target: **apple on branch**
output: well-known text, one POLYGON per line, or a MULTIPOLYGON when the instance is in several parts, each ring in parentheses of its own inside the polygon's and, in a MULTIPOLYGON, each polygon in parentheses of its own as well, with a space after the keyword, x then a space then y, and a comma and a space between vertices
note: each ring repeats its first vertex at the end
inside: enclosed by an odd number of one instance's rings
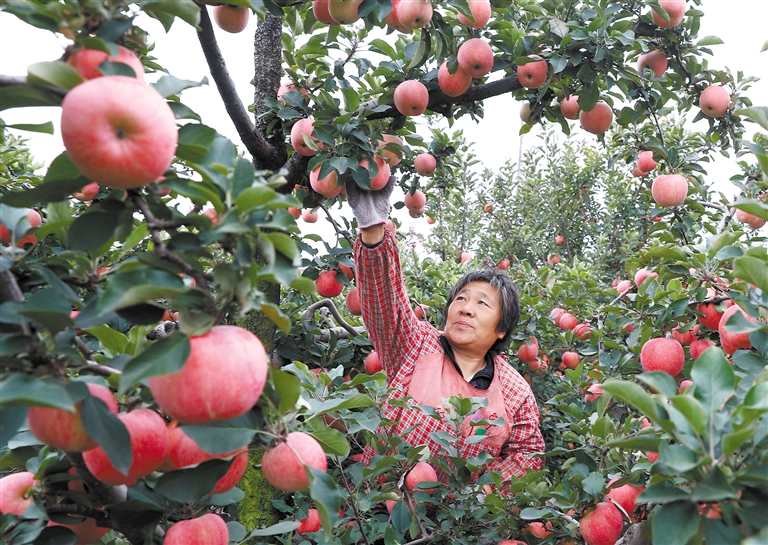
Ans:
POLYGON ((5 514, 12 514, 21 516, 33 502, 32 491, 40 486, 39 481, 35 480, 33 473, 25 471, 10 474, 0 478, 0 513, 5 514))
POLYGON ((284 438, 279 440, 277 444, 265 452, 262 458, 262 471, 266 480, 276 488, 288 492, 294 492, 304 490, 309 487, 309 479, 305 465, 321 471, 327 471, 327 459, 321 445, 311 436, 302 432, 291 432, 284 438))
POLYGON ((613 111, 609 105, 602 101, 597 103, 593 109, 589 111, 580 110, 579 118, 582 128, 588 132, 595 134, 603 134, 611 126, 613 119, 613 111))
POLYGON ((517 68, 517 77, 520 84, 524 87, 532 89, 538 89, 547 81, 548 71, 548 64, 545 60, 541 60, 538 56, 533 55, 528 57, 534 59, 539 59, 522 65, 517 68))
POLYGON ((460 68, 473 78, 481 78, 490 72, 493 66, 494 60, 493 52, 489 44, 480 38, 471 38, 463 43, 459 48, 457 54, 457 60, 460 68))
POLYGON ((393 99, 396 108, 403 116, 418 116, 424 113, 427 107, 429 100, 429 93, 425 85, 416 80, 406 80, 398 85, 395 90, 393 99))
POLYGON ((132 51, 123 46, 118 46, 118 52, 116 56, 111 56, 106 52, 101 50, 85 48, 77 49, 69 57, 66 62, 83 78, 87 80, 98 78, 104 75, 98 67, 107 60, 111 63, 121 63, 131 68, 134 72, 137 79, 143 81, 145 72, 141 62, 132 51))
POLYGON ((245 7, 229 5, 218 5, 213 8, 213 18, 218 27, 229 33, 238 33, 244 30, 249 22, 250 14, 250 9, 245 7))
POLYGON ((469 19, 469 18, 460 12, 457 16, 458 20, 463 24, 474 29, 480 29, 486 26, 492 14, 492 8, 490 0, 468 0, 469 10, 474 22, 469 19))
POLYGON ((204 545, 228 545, 229 541, 229 534, 227 525, 219 515, 213 513, 209 513, 200 517, 192 519, 179 521, 175 523, 169 528, 163 541, 164 545, 193 545, 197 544, 204 545))
POLYGON ((448 62, 445 60, 438 70, 438 83, 443 93, 451 97, 457 97, 465 93, 471 85, 473 78, 458 65, 455 72, 451 74, 448 67, 448 62))

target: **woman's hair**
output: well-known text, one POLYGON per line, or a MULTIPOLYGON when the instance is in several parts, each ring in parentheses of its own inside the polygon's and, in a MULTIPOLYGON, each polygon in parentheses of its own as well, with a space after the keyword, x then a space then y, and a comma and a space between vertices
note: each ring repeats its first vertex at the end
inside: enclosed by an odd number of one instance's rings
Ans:
POLYGON ((503 337, 495 342, 489 350, 494 355, 503 352, 510 342, 511 336, 520 319, 519 295, 516 287, 508 275, 500 270, 487 269, 468 272, 454 285, 447 298, 443 313, 443 329, 447 321, 448 310, 456 296, 467 284, 474 282, 486 282, 496 289, 501 307, 501 316, 496 331, 505 333, 503 337))

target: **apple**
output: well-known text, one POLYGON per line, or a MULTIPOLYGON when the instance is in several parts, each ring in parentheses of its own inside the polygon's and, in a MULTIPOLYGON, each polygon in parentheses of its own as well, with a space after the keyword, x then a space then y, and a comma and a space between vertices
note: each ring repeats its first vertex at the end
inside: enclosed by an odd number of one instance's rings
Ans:
MULTIPOLYGON (((391 175, 391 169, 389 164, 380 156, 375 156, 374 161, 378 169, 377 174, 370 179, 370 190, 377 191, 383 189, 387 184, 391 175)), ((368 171, 368 159, 362 159, 358 164, 368 171)))
MULTIPOLYGON (((96 447, 97 443, 86 433, 81 419, 80 410, 82 402, 78 402, 75 407, 75 412, 70 412, 62 409, 41 407, 31 407, 28 412, 28 422, 31 433, 44 443, 55 448, 69 452, 82 452, 96 447)), ((105 402, 109 411, 113 414, 118 414, 118 403, 110 389, 99 384, 87 383, 86 385, 91 395, 100 399, 105 402)))
POLYGON ((643 171, 644 173, 648 173, 655 169, 657 165, 653 157, 653 151, 643 151, 638 154, 636 163, 637 169, 643 171))
POLYGON ((382 134, 382 139, 378 141, 378 149, 382 149, 382 154, 386 162, 392 167, 400 163, 403 153, 402 149, 403 143, 401 139, 397 136, 392 134, 382 134))
POLYGON ((297 87, 294 83, 290 82, 283 82, 278 89, 276 97, 285 105, 285 101, 282 96, 290 92, 299 92, 303 95, 305 103, 308 103, 308 90, 305 88, 301 88, 297 87))
POLYGON ((301 215, 303 220, 308 223, 316 223, 319 218, 319 213, 310 209, 303 209, 301 215))
POLYGON ((228 545, 229 541, 229 534, 227 525, 219 515, 212 513, 208 513, 200 517, 181 521, 174 523, 168 530, 163 541, 163 545, 228 545))
POLYGON ((591 327, 588 322, 584 322, 577 325, 573 330, 576 337, 580 340, 585 340, 589 339, 591 332, 591 327))
POLYGON ((25 471, 9 474, 0 479, 0 513, 5 514, 12 514, 21 516, 34 501, 32 495, 26 496, 35 488, 40 486, 39 481, 35 480, 33 473, 25 471))
POLYGON ((730 107, 731 103, 731 96, 727 89, 719 85, 711 85, 703 90, 700 95, 699 102, 700 107, 703 113, 709 117, 720 117, 726 113, 730 107))
POLYGON ((573 315, 564 311, 559 317, 556 323, 561 329, 566 330, 571 330, 575 329, 579 322, 577 318, 573 315))
POLYGON ((66 61, 83 79, 90 80, 104 76, 98 67, 106 60, 112 63, 121 63, 130 67, 134 72, 137 79, 143 81, 144 75, 144 69, 141 62, 132 51, 123 46, 119 46, 118 54, 111 58, 107 52, 95 49, 82 48, 75 51, 66 61))
POLYGON ((319 179, 321 165, 319 165, 310 172, 309 179, 312 189, 318 193, 328 198, 333 198, 340 194, 343 187, 337 184, 338 176, 337 172, 335 170, 331 170, 324 178, 319 179))
POLYGON ((538 117, 532 118, 531 115, 531 104, 526 102, 521 105, 519 114, 522 121, 528 125, 532 126, 538 123, 539 119, 538 117))
POLYGON ((338 265, 340 270, 345 274, 349 281, 352 281, 355 277, 353 269, 343 264, 339 263, 338 265))
POLYGON ((73 545, 89 545, 98 542, 107 533, 109 529, 105 527, 100 527, 96 525, 96 519, 85 517, 81 522, 73 524, 65 524, 57 523, 51 520, 48 521, 48 526, 61 526, 67 528, 77 535, 77 540, 73 545))
POLYGON ((324 145, 312 136, 314 125, 314 120, 310 118, 304 118, 299 120, 292 126, 290 136, 291 144, 296 152, 304 156, 314 156, 316 151, 310 148, 305 141, 304 136, 312 140, 318 149, 323 149, 324 145))
POLYGON ((401 0, 397 3, 396 18, 401 26, 407 29, 411 30, 424 27, 430 22, 433 14, 433 8, 432 3, 428 0, 401 0))
POLYGON ((639 288, 648 277, 658 278, 658 273, 653 272, 646 268, 642 268, 635 273, 634 280, 635 285, 639 288))
POLYGON ((93 200, 98 194, 100 190, 99 186, 95 181, 83 187, 79 192, 73 192, 72 195, 75 198, 81 201, 85 202, 93 200))
POLYGON ((378 372, 383 370, 383 366, 380 362, 380 358, 377 352, 374 350, 366 356, 364 363, 366 373, 370 374, 374 374, 378 372))
POLYGON ((358 10, 362 0, 328 0, 328 11, 331 18, 338 23, 343 24, 350 24, 355 22, 360 19, 360 16, 358 10))
POLYGON ((156 402, 165 413, 183 423, 198 424, 235 418, 248 412, 256 403, 261 395, 267 378, 269 363, 264 347, 258 337, 241 327, 230 325, 219 325, 212 328, 204 335, 190 337, 190 350, 188 358, 179 372, 148 378, 149 387, 156 402))
POLYGON ((656 177, 652 183, 651 191, 654 200, 659 206, 670 207, 681 205, 685 200, 688 190, 688 186, 686 178, 679 174, 671 174, 667 175, 660 175, 656 177))
POLYGON ((693 385, 693 381, 687 379, 682 381, 681 381, 678 388, 678 393, 682 393, 686 390, 691 386, 693 385))
POLYGON ((443 93, 451 97, 457 97, 465 93, 471 85, 472 81, 472 77, 459 66, 456 69, 455 73, 451 74, 449 70, 447 61, 444 61, 438 71, 438 83, 443 93))
POLYGON ((213 8, 213 18, 218 27, 229 33, 238 33, 244 30, 249 22, 250 14, 250 10, 244 7, 228 5, 218 5, 213 8))
POLYGON ((555 308, 550 312, 550 316, 555 324, 555 325, 559 327, 559 323, 562 316, 562 315, 566 313, 566 310, 562 308, 555 308))
POLYGON ((431 217, 427 217, 426 220, 429 225, 432 225, 436 223, 436 221, 435 219, 431 217))
POLYGON ((429 99, 429 93, 426 87, 420 81, 414 80, 407 80, 400 83, 395 90, 393 99, 396 108, 403 116, 417 116, 423 114, 428 105, 429 99))
POLYGON ((527 369, 535 372, 539 370, 543 363, 541 360, 537 359, 529 361, 526 362, 527 369))
POLYGON ((458 19, 461 23, 474 29, 482 29, 488 22, 492 13, 492 8, 490 0, 468 0, 469 10, 474 20, 473 23, 468 17, 461 13, 458 14, 458 19))
MULTIPOLYGON (((524 87, 532 89, 538 89, 547 81, 548 71, 548 63, 544 60, 537 60, 522 65, 517 68, 517 77, 520 84, 524 87)), ((541 59, 537 56, 533 55, 528 57, 534 59, 541 59)))
POLYGON ((585 402, 594 402, 601 396, 602 392, 601 383, 590 385, 587 389, 587 393, 585 396, 585 402))
POLYGON ((437 166, 437 161, 435 157, 428 153, 420 153, 414 159, 414 166, 418 174, 425 176, 431 175, 435 170, 437 166))
POLYGON ((599 101, 592 110, 588 111, 582 110, 579 114, 580 123, 582 128, 588 132, 595 134, 602 134, 609 128, 613 120, 613 112, 611 108, 606 102, 599 101))
POLYGON ((684 350, 679 341, 671 338, 660 337, 648 340, 642 347, 640 354, 640 362, 645 372, 656 371, 663 371, 674 377, 679 374, 682 369, 685 362, 685 355, 684 350))
POLYGON ((659 456, 658 453, 650 451, 648 452, 647 453, 647 458, 649 462, 653 463, 657 460, 659 456))
POLYGON ((617 292, 621 294, 622 293, 626 291, 628 289, 632 287, 632 281, 626 279, 619 282, 616 287, 617 292))
POLYGON ((669 17, 669 22, 666 22, 657 11, 652 9, 651 14, 654 22, 660 27, 666 29, 676 27, 682 22, 686 9, 685 0, 660 0, 660 5, 667 13, 669 17))
POLYGON ((729 354, 733 354, 738 349, 750 349, 752 346, 749 337, 749 332, 741 333, 733 333, 729 331, 726 325, 729 318, 738 312, 750 322, 757 322, 758 320, 749 316, 746 312, 734 304, 724 312, 719 322, 718 329, 722 346, 724 351, 729 354))
POLYGON ((550 253, 547 257, 547 261, 555 265, 559 263, 561 259, 560 256, 554 253, 550 253))
POLYGON ((637 70, 642 74, 646 68, 649 68, 654 74, 656 78, 660 78, 665 73, 668 68, 668 60, 665 54, 662 50, 654 50, 644 54, 641 54, 638 58, 637 70))
POLYGON ((531 336, 526 340, 521 345, 518 350, 518 356, 520 360, 527 362, 536 360, 538 357, 539 347, 537 338, 535 336, 531 336))
MULTIPOLYGON (((636 499, 639 494, 645 490, 645 486, 638 486, 628 483, 619 487, 611 489, 606 496, 607 501, 613 500, 622 507, 627 514, 631 516, 636 507, 636 499)), ((618 480, 618 477, 609 481, 609 486, 618 480)))
POLYGON ((61 134, 67 153, 72 161, 84 175, 103 186, 124 189, 140 187, 153 182, 168 169, 174 157, 177 144, 178 133, 174 115, 166 101, 156 90, 137 79, 124 76, 110 76, 89 80, 71 89, 62 101, 61 134))
POLYGON ((336 279, 336 270, 328 270, 320 273, 315 281, 318 294, 323 297, 337 297, 343 290, 344 285, 336 279))
POLYGON ((562 236, 559 235, 555 237, 555 241, 557 245, 562 245, 566 239, 562 236))
POLYGON ((407 28, 403 25, 400 22, 397 15, 400 0, 392 0, 392 11, 385 17, 384 21, 389 27, 397 30, 403 33, 410 33, 412 29, 407 28))
POLYGON ((489 214, 493 212, 493 204, 489 203, 486 203, 483 207, 484 212, 489 214))
POLYGON ((623 518, 621 513, 617 507, 612 503, 608 502, 600 502, 594 509, 589 511, 580 521, 580 531, 587 545, 614 545, 621 535, 623 528, 623 518))
POLYGON ((471 253, 467 252, 461 252, 460 257, 460 263, 464 263, 469 261, 473 259, 473 257, 471 253))
POLYGON ((498 545, 528 545, 526 542, 518 540, 501 540, 498 545))
POLYGON ((531 523, 526 527, 526 531, 538 538, 543 539, 551 534, 552 526, 551 522, 546 522, 546 526, 544 523, 537 521, 531 523))
POLYGON ((709 348, 716 345, 708 339, 699 339, 690 343, 689 350, 691 358, 695 361, 705 351, 709 348))
POLYGON ((320 531, 321 527, 321 520, 318 511, 312 507, 307 510, 307 517, 302 519, 297 520, 300 524, 296 531, 301 535, 308 533, 320 531))
POLYGON ((635 168, 632 173, 633 176, 638 177, 642 177, 647 175, 648 173, 635 168))
POLYGON ((560 110, 562 114, 565 118, 573 120, 578 119, 580 108, 578 102, 578 95, 571 95, 568 97, 563 99, 560 103, 560 110))
POLYGON ((498 265, 498 269, 503 270, 507 269, 510 265, 510 260, 506 258, 502 260, 501 260, 498 265))
MULTIPOLYGON (((43 223, 40 215, 35 209, 30 209, 26 217, 28 222, 32 228, 37 228, 43 223)), ((37 241, 37 236, 33 233, 22 237, 17 240, 16 245, 17 247, 22 248, 27 244, 35 244, 37 241)), ((11 244, 11 234, 9 229, 0 222, 0 244, 11 244)))
POLYGON ((345 300, 345 304, 349 313, 357 316, 361 315, 361 304, 359 292, 358 288, 354 287, 347 294, 345 300))
POLYGON ((404 204, 409 210, 414 209, 423 209, 426 203, 426 195, 420 190, 416 190, 412 195, 410 191, 406 192, 404 199, 404 204))
POLYGON ((684 333, 679 332, 680 327, 678 326, 675 327, 672 332, 672 337, 679 342, 684 346, 689 345, 693 342, 698 338, 699 325, 697 323, 688 331, 684 333))
POLYGON ((304 466, 308 466, 321 471, 327 471, 327 459, 321 445, 311 436, 302 432, 291 432, 275 446, 265 452, 262 459, 262 472, 269 483, 276 488, 288 492, 294 492, 304 490, 309 487, 309 478, 304 466))
POLYGON ((288 207, 287 210, 290 214, 294 216, 295 219, 297 219, 301 216, 301 212, 298 208, 294 207, 288 207))
POLYGON ((321 23, 335 26, 339 24, 330 14, 329 9, 329 0, 313 0, 312 5, 313 13, 316 19, 321 23))
POLYGON ((170 321, 177 322, 179 318, 179 313, 177 312, 173 312, 168 309, 165 309, 163 315, 161 319, 162 322, 170 321))
POLYGON ((208 208, 202 211, 202 215, 206 216, 211 220, 212 226, 217 226, 220 221, 218 214, 214 208, 208 208))
POLYGON ((746 224, 750 225, 754 229, 758 229, 765 225, 766 221, 765 219, 756 216, 739 209, 737 209, 735 213, 735 218, 739 221, 746 224))
POLYGON ((575 369, 579 365, 580 361, 580 356, 577 352, 570 351, 563 352, 562 361, 565 367, 571 369, 575 369))
MULTIPOLYGON (((414 492, 415 487, 422 482, 434 482, 438 481, 436 473, 433 467, 427 462, 420 461, 415 464, 407 474, 405 478, 405 483, 406 487, 409 491, 414 492)), ((421 492, 432 493, 435 489, 429 489, 427 490, 420 490, 421 492)))
POLYGON ((152 410, 144 408, 135 410, 129 413, 122 413, 117 416, 126 427, 130 436, 130 446, 132 453, 132 462, 127 475, 121 473, 114 467, 104 451, 101 447, 96 447, 83 453, 83 459, 90 472, 99 480, 107 484, 115 486, 125 484, 132 484, 138 479, 148 475, 160 468, 169 453, 169 438, 168 431, 162 417, 152 410))
POLYGON ((480 38, 471 38, 463 43, 459 48, 457 54, 457 60, 460 68, 469 75, 474 78, 481 78, 490 72, 493 67, 494 59, 493 52, 489 44, 480 38))

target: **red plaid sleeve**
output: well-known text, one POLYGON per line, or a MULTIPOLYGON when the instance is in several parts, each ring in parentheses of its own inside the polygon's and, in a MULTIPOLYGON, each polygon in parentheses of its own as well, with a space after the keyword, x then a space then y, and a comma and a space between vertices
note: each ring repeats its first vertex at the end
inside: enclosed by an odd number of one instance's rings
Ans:
POLYGON ((530 455, 543 452, 545 447, 539 426, 539 415, 536 403, 532 393, 523 400, 510 425, 511 435, 509 441, 504 445, 498 458, 488 465, 488 470, 501 473, 503 481, 508 482, 515 477, 521 477, 529 470, 540 470, 544 465, 544 460, 540 458, 534 458, 530 455))

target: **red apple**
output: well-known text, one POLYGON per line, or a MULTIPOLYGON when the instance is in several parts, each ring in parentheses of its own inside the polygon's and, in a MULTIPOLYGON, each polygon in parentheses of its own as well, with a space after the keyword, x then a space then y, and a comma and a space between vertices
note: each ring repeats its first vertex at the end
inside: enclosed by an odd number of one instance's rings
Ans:
POLYGON ((578 353, 571 351, 567 351, 563 353, 562 362, 566 368, 575 369, 579 365, 580 361, 580 356, 578 353))
POLYGON ((392 11, 386 16, 384 20, 387 25, 391 28, 395 29, 403 33, 410 33, 412 29, 407 28, 403 25, 400 22, 397 15, 400 0, 392 0, 392 11))
POLYGON ((676 27, 682 22, 686 9, 686 5, 685 0, 660 0, 660 5, 667 13, 669 17, 669 22, 665 21, 659 14, 657 11, 652 9, 651 14, 654 22, 660 27, 666 29, 676 27))
MULTIPOLYGON (((548 63, 544 60, 537 60, 537 61, 527 63, 518 67, 517 70, 517 77, 520 84, 524 87, 534 89, 538 89, 547 81, 548 71, 548 63)), ((533 59, 541 59, 537 56, 528 56, 533 59)))
POLYGON ((638 59, 637 70, 642 74, 645 68, 649 68, 654 74, 656 78, 660 78, 665 73, 668 68, 668 59, 662 50, 654 50, 640 55, 638 59))
POLYGON ((601 396, 602 392, 601 384, 593 384, 588 387, 587 390, 588 393, 585 396, 585 402, 594 402, 601 396))
POLYGON ((402 150, 403 142, 398 136, 391 134, 382 134, 382 139, 378 141, 378 148, 382 150, 382 154, 386 162, 392 167, 400 163, 403 151, 402 150))
POLYGON ((278 489, 288 492, 294 492, 307 489, 309 485, 309 478, 304 466, 308 466, 323 471, 327 471, 327 459, 321 445, 311 436, 302 432, 290 432, 284 440, 280 440, 276 445, 265 452, 262 459, 262 471, 268 482, 278 489))
POLYGON ((354 280, 355 275, 353 269, 343 264, 339 263, 338 265, 340 270, 344 273, 349 281, 350 281, 354 280))
POLYGON ((709 117, 720 117, 727 112, 731 104, 731 99, 730 94, 727 89, 719 85, 711 85, 702 91, 699 100, 700 107, 703 113, 709 117))
POLYGON ((463 43, 459 48, 457 54, 457 60, 460 68, 469 75, 474 78, 481 78, 490 72, 493 67, 494 59, 493 52, 489 44, 480 38, 471 38, 463 43))
POLYGON ((206 216, 211 220, 212 226, 217 226, 220 221, 218 214, 214 208, 208 208, 202 211, 202 215, 206 216))
POLYGON ((565 118, 573 120, 578 119, 580 111, 580 108, 578 102, 578 95, 572 95, 567 98, 564 98, 560 103, 560 108, 561 112, 565 118))
POLYGON ((659 456, 658 453, 650 451, 648 452, 647 453, 647 458, 649 462, 653 463, 657 460, 659 456))
POLYGON ((748 213, 742 210, 737 209, 735 213, 735 218, 739 221, 746 224, 750 225, 754 229, 758 229, 765 225, 766 220, 757 216, 748 213))
POLYGON ((555 253, 549 253, 547 257, 547 261, 555 265, 559 263, 561 259, 560 256, 555 253))
POLYGON ((525 340, 521 345, 518 350, 518 357, 523 361, 527 362, 536 360, 538 357, 539 348, 537 339, 534 335, 525 340))
POLYGON ((669 207, 681 205, 685 200, 688 190, 688 186, 686 178, 679 174, 671 174, 667 175, 661 175, 655 178, 652 184, 651 190, 654 201, 660 206, 669 207))
POLYGON ((85 176, 101 185, 122 189, 141 187, 154 181, 168 169, 175 155, 178 133, 174 115, 167 103, 158 92, 138 79, 124 76, 111 76, 93 79, 78 85, 67 93, 62 103, 61 132, 65 148, 71 160, 85 176))
POLYGON ((343 290, 344 285, 336 279, 336 270, 329 270, 321 272, 315 282, 318 294, 323 297, 337 297, 343 290))
POLYGON ((190 337, 190 352, 186 362, 179 372, 149 378, 148 383, 154 399, 164 412, 183 423, 198 424, 235 418, 248 412, 257 403, 266 382, 269 364, 265 350, 259 338, 245 329, 231 325, 219 325, 202 335, 190 337))
MULTIPOLYGON (((405 477, 405 483, 406 487, 409 491, 414 492, 415 487, 419 484, 426 481, 431 482, 435 482, 438 480, 434 468, 427 462, 417 462, 405 477)), ((428 489, 426 490, 421 490, 422 492, 431 493, 435 490, 433 489, 428 489)))
POLYGON ((501 260, 501 261, 498 266, 499 269, 503 270, 507 269, 510 265, 510 260, 505 258, 506 259, 501 260))
POLYGON ((315 509, 311 508, 307 510, 307 518, 297 520, 300 524, 296 531, 301 535, 308 533, 320 531, 321 527, 321 520, 318 511, 315 509))
POLYGON ((61 526, 67 528, 77 535, 77 540, 73 545, 90 545, 97 542, 106 534, 109 529, 105 527, 98 527, 94 518, 83 518, 82 522, 71 524, 63 524, 57 523, 51 520, 48 521, 48 526, 61 526))
POLYGON ((370 374, 374 374, 384 369, 380 362, 380 358, 377 352, 374 350, 366 356, 364 363, 366 373, 370 374))
POLYGON ((457 97, 465 93, 471 85, 472 81, 472 77, 468 74, 459 66, 456 69, 455 73, 451 74, 449 70, 447 61, 444 61, 438 71, 438 83, 443 93, 451 97, 457 97))
POLYGON ((663 371, 674 377, 680 373, 685 362, 685 354, 682 345, 675 339, 661 337, 648 340, 641 348, 640 357, 640 362, 645 372, 656 371, 663 371))
POLYGON ((24 471, 10 474, 0 478, 0 513, 5 514, 12 514, 21 516, 34 501, 32 495, 26 496, 31 493, 33 488, 39 487, 40 483, 34 479, 34 473, 24 471))
POLYGON ((458 14, 458 19, 461 23, 474 29, 481 29, 489 22, 492 11, 490 0, 468 0, 469 9, 474 21, 473 23, 468 17, 461 13, 458 14))
POLYGON ((230 33, 238 33, 244 30, 249 22, 250 12, 249 8, 229 5, 218 5, 213 8, 213 18, 216 24, 223 30, 230 33))
POLYGON ((602 134, 609 128, 613 120, 613 111, 609 105, 602 101, 597 103, 593 109, 589 111, 582 110, 579 115, 580 124, 585 131, 595 134, 602 134))
POLYGON ((330 17, 338 23, 343 24, 350 24, 355 22, 360 19, 360 16, 358 10, 362 0, 328 0, 328 10, 330 17))
POLYGON ((461 252, 460 257, 460 262, 463 263, 467 262, 473 259, 473 257, 471 253, 467 252, 461 252))
POLYGON ((503 540, 498 543, 498 545, 528 545, 526 542, 518 540, 503 540))
POLYGON ((614 545, 621 535, 623 528, 623 518, 621 513, 611 502, 601 502, 594 509, 589 511, 580 521, 580 531, 587 545, 614 545))
POLYGON ((310 118, 304 118, 299 120, 292 126, 290 136, 291 144, 296 152, 304 156, 314 156, 317 152, 308 146, 305 140, 305 136, 314 142, 315 146, 319 149, 323 149, 324 145, 312 136, 314 125, 314 120, 310 118))
POLYGON ((331 25, 338 25, 339 23, 330 15, 329 6, 329 0, 313 0, 313 12, 316 19, 321 23, 331 25))
POLYGON ((429 93, 426 87, 420 81, 414 80, 406 80, 398 85, 394 93, 394 103, 397 110, 404 116, 417 116, 423 114, 427 107, 429 100, 429 93))
POLYGON ((639 288, 648 277, 658 278, 658 273, 650 271, 646 268, 642 268, 635 273, 634 280, 635 285, 639 288))
POLYGON ((437 164, 436 158, 432 155, 428 153, 421 153, 414 158, 414 166, 418 174, 424 176, 428 176, 432 174, 436 168, 437 164))
POLYGON ((136 78, 143 81, 144 75, 144 69, 141 62, 132 51, 123 46, 119 46, 119 53, 115 56, 111 58, 107 52, 95 49, 89 49, 85 48, 76 50, 67 60, 67 63, 74 68, 77 73, 83 78, 87 80, 98 78, 104 76, 98 67, 108 59, 110 63, 121 63, 130 67, 135 73, 136 78))
POLYGON ((748 332, 742 333, 733 333, 728 330, 726 323, 731 316, 737 313, 741 313, 744 318, 751 322, 757 322, 758 320, 749 316, 746 312, 739 307, 735 305, 730 307, 723 313, 718 326, 718 331, 720 335, 721 344, 725 352, 732 355, 738 349, 750 349, 752 346, 750 341, 748 332))
POLYGON ((673 338, 679 342, 683 345, 689 345, 693 342, 698 338, 698 333, 699 327, 697 323, 688 331, 684 333, 679 332, 680 327, 677 326, 673 329, 672 334, 673 338))
POLYGON ((431 2, 427 0, 400 0, 397 5, 396 17, 400 25, 405 28, 411 30, 424 27, 430 22, 433 14, 433 7, 431 2))
POLYGON ((626 279, 619 282, 616 287, 618 293, 622 293, 626 291, 628 289, 632 287, 632 281, 626 279))
POLYGON ((356 287, 350 290, 347 294, 345 300, 345 304, 349 313, 357 316, 361 315, 361 305, 359 291, 356 287))
POLYGON ((585 322, 577 325, 573 330, 576 337, 580 340, 586 340, 590 338, 591 331, 591 327, 589 323, 585 322))
POLYGON ((99 186, 95 181, 83 187, 79 192, 73 192, 72 195, 75 198, 84 202, 90 201, 94 199, 98 194, 100 190, 99 186))
MULTIPOLYGON (((644 486, 638 486, 627 483, 619 487, 611 489, 606 496, 607 501, 613 500, 621 506, 627 514, 631 516, 636 507, 636 499, 639 494, 646 489, 644 486)), ((619 479, 616 478, 609 481, 609 486, 619 479)))
POLYGON ((319 218, 319 213, 310 209, 303 209, 301 215, 302 219, 307 223, 316 223, 319 218))
POLYGON ((544 523, 537 521, 532 522, 527 526, 526 531, 538 538, 543 539, 551 534, 552 526, 553 525, 549 522, 544 523))
POLYGON ((301 216, 301 212, 298 208, 294 207, 288 207, 287 210, 290 214, 294 216, 295 219, 297 219, 301 216))
POLYGON ((427 217, 426 220, 428 224, 432 225, 436 223, 436 221, 435 219, 431 217, 427 217))
MULTIPOLYGON (((96 447, 97 443, 86 433, 81 420, 80 409, 82 402, 77 402, 74 413, 62 409, 39 407, 31 407, 28 412, 28 422, 30 430, 35 436, 44 443, 55 448, 69 452, 82 452, 96 447)), ((118 414, 118 403, 110 389, 99 384, 87 383, 86 385, 91 395, 100 399, 105 402, 109 411, 113 414, 118 414)))
POLYGON ((219 515, 213 513, 209 513, 197 518, 175 522, 168 530, 163 541, 163 545, 228 545, 229 541, 229 534, 227 525, 219 515))
POLYGON ((707 339, 700 339, 692 342, 689 347, 690 356, 694 360, 698 359, 701 354, 709 348, 716 345, 713 342, 707 339))
POLYGON ((489 214, 493 212, 493 204, 489 203, 486 203, 483 207, 484 212, 489 213, 489 214))
POLYGON ((338 176, 337 172, 335 170, 331 170, 324 178, 319 179, 321 165, 319 165, 310 172, 309 179, 312 189, 318 193, 328 198, 333 198, 340 194, 343 187, 337 184, 338 176))
POLYGON ((638 177, 642 177, 647 175, 648 173, 635 168, 632 173, 633 176, 638 177))
POLYGON ((305 104, 309 103, 308 94, 308 90, 305 88, 301 88, 297 87, 294 83, 290 82, 284 82, 279 87, 276 95, 279 100, 285 105, 285 101, 282 96, 290 92, 300 92, 303 96, 305 104))
POLYGON ((559 323, 562 316, 562 315, 566 313, 566 310, 562 308, 556 308, 551 311, 550 316, 553 320, 555 324, 555 325, 559 327, 559 323))
POLYGON ((555 241, 557 245, 562 245, 566 239, 562 236, 559 235, 555 237, 555 241))
POLYGON ((559 317, 556 323, 561 329, 566 330, 571 330, 575 329, 579 322, 577 318, 573 315, 564 311, 559 317))
MULTIPOLYGON (((371 190, 376 191, 383 189, 387 184, 391 175, 391 169, 389 164, 380 156, 375 156, 374 161, 378 169, 377 174, 370 179, 370 186, 371 190)), ((358 164, 367 170, 369 164, 368 159, 362 159, 358 164)))
POLYGON ((643 151, 638 154, 637 159, 636 165, 638 169, 646 173, 650 172, 656 168, 657 164, 654 159, 652 151, 643 151))
MULTIPOLYGON (((40 226, 42 222, 40 214, 35 209, 30 209, 27 215, 27 220, 32 228, 36 228, 40 226)), ((37 238, 36 234, 33 233, 17 239, 16 245, 18 248, 22 248, 27 244, 34 244, 37 242, 37 238)), ((0 244, 11 244, 11 234, 9 229, 0 222, 0 244)))
MULTIPOLYGON (((416 190, 413 194, 409 191, 405 193, 404 202, 405 206, 409 209, 423 209, 426 203, 426 195, 420 190, 416 190)), ((418 160, 418 156, 416 159, 418 160)))
POLYGON ((125 484, 131 484, 138 479, 148 475, 160 468, 168 454, 169 446, 169 438, 167 429, 164 421, 157 413, 149 409, 144 408, 127 413, 122 413, 117 416, 125 425, 130 436, 130 444, 133 457, 132 462, 127 475, 122 474, 114 467, 104 451, 101 447, 94 448, 83 453, 83 459, 90 472, 100 481, 115 486, 125 484))
POLYGON ((693 381, 687 379, 682 381, 681 381, 678 388, 678 393, 682 393, 691 386, 693 385, 693 381))

